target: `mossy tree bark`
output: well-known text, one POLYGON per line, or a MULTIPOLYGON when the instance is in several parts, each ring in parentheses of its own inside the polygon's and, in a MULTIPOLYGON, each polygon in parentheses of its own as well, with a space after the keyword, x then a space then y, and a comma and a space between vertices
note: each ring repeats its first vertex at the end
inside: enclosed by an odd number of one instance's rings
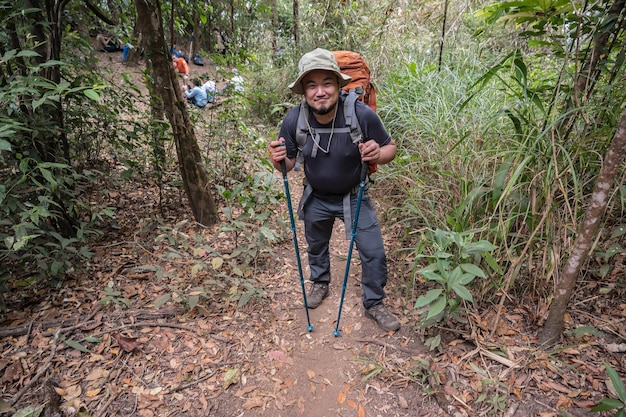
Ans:
POLYGON ((214 224, 218 221, 218 213, 211 191, 212 187, 203 163, 202 158, 193 127, 187 111, 187 103, 183 98, 181 89, 171 62, 171 55, 168 51, 166 46, 161 14, 161 6, 159 0, 135 0, 138 16, 138 29, 143 34, 146 62, 151 76, 149 88, 154 101, 162 103, 162 107, 172 127, 179 165, 184 186, 195 220, 199 223, 206 226, 214 224))

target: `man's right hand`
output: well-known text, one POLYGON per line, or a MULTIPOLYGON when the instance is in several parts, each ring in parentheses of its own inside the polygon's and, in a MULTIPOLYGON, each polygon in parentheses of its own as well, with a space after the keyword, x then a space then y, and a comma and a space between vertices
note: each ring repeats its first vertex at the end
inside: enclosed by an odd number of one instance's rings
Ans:
POLYGON ((271 160, 275 163, 279 163, 286 158, 286 148, 284 145, 284 138, 280 138, 277 140, 269 142, 268 147, 269 152, 271 160))

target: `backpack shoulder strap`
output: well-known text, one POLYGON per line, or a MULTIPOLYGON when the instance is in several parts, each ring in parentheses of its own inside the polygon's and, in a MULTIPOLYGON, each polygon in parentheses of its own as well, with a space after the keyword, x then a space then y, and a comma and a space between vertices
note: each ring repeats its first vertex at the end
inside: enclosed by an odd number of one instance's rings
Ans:
POLYGON ((303 97, 300 107, 297 124, 296 131, 296 141, 299 148, 302 148, 305 144, 307 140, 307 136, 309 132, 306 119, 306 115, 309 109, 308 105, 303 97))
POLYGON ((356 144, 360 143, 363 139, 362 131, 356 112, 356 102, 359 97, 359 93, 356 89, 352 89, 344 96, 344 114, 346 126, 350 128, 350 135, 353 143, 356 144))
POLYGON ((298 151, 296 156, 296 160, 294 170, 299 171, 303 162, 302 149, 306 143, 309 132, 307 125, 306 118, 306 114, 309 109, 305 99, 303 97, 300 107, 296 129, 296 142, 298 146, 298 151))

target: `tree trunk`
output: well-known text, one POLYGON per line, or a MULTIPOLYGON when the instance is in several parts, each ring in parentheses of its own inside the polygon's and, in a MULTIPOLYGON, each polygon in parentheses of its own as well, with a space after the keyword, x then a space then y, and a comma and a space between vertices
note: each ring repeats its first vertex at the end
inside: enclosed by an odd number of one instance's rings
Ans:
POLYGON ((272 55, 275 57, 278 50, 278 43, 279 23, 277 5, 277 0, 270 0, 270 5, 272 13, 272 41, 271 39, 272 55))
POLYGON ((200 151, 190 119, 186 108, 187 104, 183 97, 180 85, 171 63, 171 54, 167 51, 162 23, 160 4, 159 0, 134 0, 137 9, 139 30, 144 34, 146 60, 151 76, 150 93, 156 95, 156 101, 161 102, 166 115, 172 127, 181 174, 185 190, 188 197, 195 220, 199 223, 206 226, 214 224, 218 221, 217 209, 211 193, 211 187, 208 176, 204 168, 200 151))
POLYGON ((189 55, 190 60, 192 60, 194 55, 199 51, 201 27, 200 22, 200 12, 195 12, 194 16, 193 25, 193 29, 192 38, 190 42, 189 55))
POLYGON ((294 22, 293 31, 294 41, 295 51, 299 51, 300 36, 299 33, 299 5, 298 0, 293 0, 293 14, 294 22))
POLYGON ((608 199, 613 183, 626 152, 626 111, 624 111, 617 129, 606 155, 593 191, 590 204, 586 211, 584 218, 569 257, 560 275, 560 279, 556 283, 554 298, 540 339, 541 344, 550 345, 558 341, 564 328, 564 316, 570 299, 576 285, 580 269, 586 260, 594 239, 599 223, 608 203, 608 199))

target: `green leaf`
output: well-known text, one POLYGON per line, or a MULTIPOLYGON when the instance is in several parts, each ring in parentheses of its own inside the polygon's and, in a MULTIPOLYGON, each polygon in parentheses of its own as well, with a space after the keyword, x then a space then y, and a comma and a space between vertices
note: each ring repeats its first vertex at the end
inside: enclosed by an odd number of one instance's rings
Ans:
POLYGON ((457 285, 456 285, 452 288, 455 293, 462 299, 470 302, 474 300, 471 294, 468 289, 464 286, 460 284, 459 284, 457 285))
POLYGON ((238 369, 228 369, 226 372, 222 386, 225 391, 230 385, 237 384, 239 380, 240 376, 240 370, 238 369))
POLYGON ((98 102, 100 101, 100 97, 98 93, 95 90, 91 89, 85 89, 83 92, 88 98, 96 102, 98 102))
POLYGON ((200 299, 200 296, 198 295, 190 295, 188 298, 188 304, 190 309, 192 309, 196 307, 200 299))
POLYGON ((606 371, 617 393, 619 398, 621 399, 623 403, 626 403, 626 389, 622 381, 617 373, 608 363, 604 361, 604 364, 606 368, 606 371))
POLYGON ((482 278, 486 278, 486 276, 484 272, 481 268, 474 264, 469 263, 465 263, 460 265, 463 271, 482 278))
POLYGON ((459 278, 458 284, 467 285, 469 285, 476 277, 476 276, 470 273, 464 273, 460 279, 459 278))
MULTIPOLYGON (((617 226, 613 231, 611 235, 611 239, 612 239, 623 236, 625 233, 626 235, 626 225, 619 225, 621 226, 617 226)), ((0 147, 1 145, 1 140, 0 142, 0 147)))
POLYGON ((238 301, 238 307, 242 307, 248 303, 251 298, 253 294, 253 291, 249 291, 241 295, 238 301))
POLYGON ((213 269, 217 270, 220 269, 224 262, 224 259, 221 257, 215 257, 217 258, 213 258, 211 262, 212 264, 213 269))
POLYGON ((439 334, 437 335, 429 338, 425 341, 425 345, 428 346, 431 351, 435 349, 440 346, 441 342, 441 335, 439 334))
POLYGON ((416 308, 421 307, 423 307, 430 304, 436 299, 440 296, 443 291, 443 289, 431 289, 433 290, 429 290, 426 294, 419 297, 416 302, 415 305, 416 308))
POLYGON ((499 265, 491 253, 485 253, 483 256, 487 263, 493 270, 499 274, 502 274, 503 272, 499 265))
POLYGON ((38 406, 39 407, 28 406, 25 408, 19 410, 11 417, 36 417, 40 416, 43 411, 45 407, 45 403, 44 405, 38 406))
POLYGON ((81 344, 71 339, 67 339, 63 341, 69 346, 73 348, 82 352, 89 353, 91 351, 81 344))
POLYGON ((44 168, 40 165, 38 168, 43 177, 49 182, 51 186, 51 190, 54 191, 58 188, 58 184, 53 175, 52 172, 44 168))
POLYGON ((598 403, 598 404, 591 408, 592 413, 593 412, 597 412, 610 410, 623 407, 624 405, 622 402, 616 399, 610 398, 605 398, 598 403))
POLYGON ((480 254, 485 252, 489 252, 497 248, 495 246, 486 240, 481 240, 481 241, 469 243, 464 249, 464 254, 471 255, 476 254, 480 254))
POLYGON ((442 312, 443 312, 447 304, 447 300, 445 296, 441 296, 436 300, 432 303, 428 311, 427 320, 438 315, 442 312))
POLYGON ((101 338, 93 336, 89 336, 84 339, 86 342, 93 343, 99 343, 103 340, 101 338))
POLYGON ((419 271, 417 272, 424 276, 428 280, 437 282, 441 284, 445 284, 445 279, 440 275, 432 271, 427 271, 421 272, 419 271))
POLYGON ((193 277, 197 275, 204 267, 204 264, 195 264, 192 268, 191 272, 191 276, 193 277))
POLYGON ((0 151, 8 151, 10 152, 12 148, 11 149, 11 144, 7 141, 3 139, 0 139, 0 151))
POLYGON ((33 100, 32 102, 32 106, 33 110, 35 110, 43 104, 47 99, 48 98, 44 96, 44 97, 37 99, 33 100))
POLYGON ((16 57, 37 57, 41 56, 40 54, 35 51, 31 50, 22 50, 17 53, 16 57))
POLYGON ((158 298, 155 302, 154 305, 156 307, 160 307, 170 300, 171 296, 171 293, 166 293, 158 298))

